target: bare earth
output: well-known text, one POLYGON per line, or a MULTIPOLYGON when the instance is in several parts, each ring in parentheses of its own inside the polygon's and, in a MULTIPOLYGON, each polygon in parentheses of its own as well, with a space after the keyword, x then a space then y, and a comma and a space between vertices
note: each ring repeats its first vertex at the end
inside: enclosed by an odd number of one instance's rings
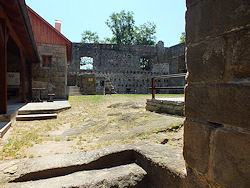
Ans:
POLYGON ((53 120, 22 122, 16 122, 9 132, 0 141, 0 158, 4 160, 29 157, 30 158, 46 156, 53 154, 65 154, 92 150, 102 148, 106 146, 121 145, 129 143, 135 143, 143 140, 156 143, 167 144, 178 147, 182 147, 183 128, 181 127, 184 119, 183 117, 161 114, 145 111, 146 98, 150 98, 150 95, 107 95, 105 96, 72 96, 69 98, 72 108, 58 114, 58 118, 53 120))

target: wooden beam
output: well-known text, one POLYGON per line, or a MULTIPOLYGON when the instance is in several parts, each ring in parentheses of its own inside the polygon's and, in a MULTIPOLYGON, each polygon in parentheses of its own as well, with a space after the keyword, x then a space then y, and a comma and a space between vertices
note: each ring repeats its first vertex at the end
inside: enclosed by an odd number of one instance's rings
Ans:
POLYGON ((0 59, 0 114, 4 114, 7 113, 7 39, 8 41, 7 33, 7 29, 6 24, 2 21, 0 24, 2 34, 1 39, 0 59))
POLYGON ((1 17, 4 18, 6 23, 5 23, 7 27, 9 30, 9 34, 13 39, 18 47, 23 51, 24 51, 24 48, 19 38, 10 22, 10 19, 9 21, 8 17, 2 7, 0 5, 0 19, 1 17))
POLYGON ((25 57, 22 51, 20 50, 21 66, 21 83, 22 97, 22 101, 25 102, 26 100, 26 80, 25 82, 26 74, 26 68, 25 57))
POLYGON ((152 99, 155 99, 155 78, 152 78, 152 99))

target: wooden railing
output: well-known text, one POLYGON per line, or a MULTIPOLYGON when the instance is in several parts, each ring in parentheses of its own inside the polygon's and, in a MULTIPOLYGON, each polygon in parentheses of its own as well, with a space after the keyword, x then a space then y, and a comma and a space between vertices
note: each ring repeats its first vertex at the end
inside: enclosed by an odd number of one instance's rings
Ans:
POLYGON ((184 86, 174 86, 160 87, 156 87, 155 85, 155 81, 156 79, 167 78, 172 78, 185 77, 186 75, 186 73, 182 73, 178 74, 173 74, 165 75, 154 77, 152 79, 152 87, 149 89, 152 89, 152 99, 155 99, 155 96, 156 90, 165 89, 171 90, 174 89, 174 90, 179 89, 184 89, 184 86))

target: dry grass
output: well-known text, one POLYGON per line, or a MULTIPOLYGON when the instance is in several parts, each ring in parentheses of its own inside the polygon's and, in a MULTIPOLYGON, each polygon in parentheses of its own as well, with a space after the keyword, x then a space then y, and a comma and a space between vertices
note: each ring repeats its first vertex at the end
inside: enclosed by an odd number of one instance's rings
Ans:
MULTIPOLYGON (((152 122, 152 126, 155 126, 154 121, 158 119, 165 118, 164 115, 154 113, 145 111, 145 105, 146 99, 150 98, 150 95, 129 95, 108 95, 104 96, 100 95, 86 96, 70 96, 69 101, 72 107, 69 110, 59 113, 57 119, 50 120, 23 122, 16 122, 13 127, 8 138, 1 145, 0 155, 1 159, 8 159, 28 157, 33 158, 35 154, 27 154, 27 150, 33 146, 47 142, 60 142, 63 140, 72 143, 71 147, 77 151, 86 151, 99 148, 106 146, 129 143, 133 143, 139 140, 151 140, 157 142, 159 142, 157 135, 159 131, 165 132, 164 131, 155 129, 154 127, 150 127, 142 132, 140 129, 148 126, 152 122), (64 137, 56 137, 50 134, 58 130, 64 131, 70 129, 78 128, 79 127, 83 127, 84 129, 76 134, 64 137), (131 102, 135 101, 139 102, 137 106, 129 106, 131 102), (114 107, 107 107, 112 104, 118 104, 114 107), (70 127, 65 127, 66 124, 70 124, 70 127)), ((157 97, 183 97, 183 95, 157 95, 157 97)), ((179 126, 180 122, 179 120, 177 123, 173 123, 173 126, 179 126)), ((37 151, 37 156, 43 155, 37 151)), ((55 153, 59 153, 58 152, 55 147, 55 153)))

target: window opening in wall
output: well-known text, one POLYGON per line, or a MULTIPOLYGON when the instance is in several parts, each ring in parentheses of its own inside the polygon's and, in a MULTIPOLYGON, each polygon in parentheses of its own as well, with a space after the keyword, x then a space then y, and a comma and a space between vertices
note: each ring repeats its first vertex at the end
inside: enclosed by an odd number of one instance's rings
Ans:
POLYGON ((80 70, 93 70, 93 62, 94 62, 92 57, 88 57, 84 56, 86 57, 81 57, 80 66, 80 70))
POLYGON ((52 60, 52 56, 42 55, 42 67, 51 67, 52 60))

